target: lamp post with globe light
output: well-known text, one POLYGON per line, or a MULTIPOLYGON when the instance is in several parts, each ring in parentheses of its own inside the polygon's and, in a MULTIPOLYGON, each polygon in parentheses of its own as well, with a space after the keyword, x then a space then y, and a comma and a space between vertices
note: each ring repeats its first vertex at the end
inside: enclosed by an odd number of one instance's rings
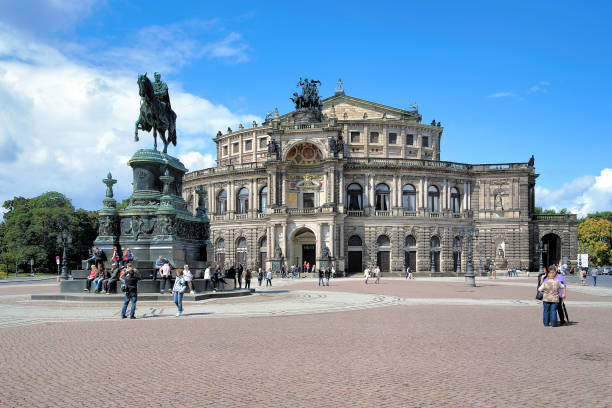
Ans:
POLYGON ((58 234, 57 238, 57 242, 59 246, 63 248, 62 262, 62 266, 60 278, 65 280, 69 278, 68 273, 67 262, 66 249, 72 242, 72 237, 68 231, 64 229, 58 234))

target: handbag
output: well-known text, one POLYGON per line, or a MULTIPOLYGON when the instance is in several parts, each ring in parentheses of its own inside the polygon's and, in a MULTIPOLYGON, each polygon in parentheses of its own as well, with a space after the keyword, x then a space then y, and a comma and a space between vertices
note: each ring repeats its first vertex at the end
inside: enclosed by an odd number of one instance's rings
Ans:
POLYGON ((121 286, 121 291, 123 292, 127 292, 128 290, 127 285, 124 283, 122 283, 121 286))
POLYGON ((543 293, 539 291, 538 290, 536 297, 537 300, 542 300, 543 298, 543 293))

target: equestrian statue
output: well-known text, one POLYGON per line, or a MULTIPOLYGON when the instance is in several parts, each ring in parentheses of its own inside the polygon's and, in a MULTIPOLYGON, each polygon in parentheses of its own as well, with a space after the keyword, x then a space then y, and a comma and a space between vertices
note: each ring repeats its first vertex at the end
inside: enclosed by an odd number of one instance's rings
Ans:
POLYGON ((168 144, 172 143, 175 147, 177 142, 176 133, 176 115, 171 107, 167 84, 160 80, 161 76, 157 71, 154 74, 155 81, 152 83, 146 74, 139 74, 138 78, 139 94, 141 98, 139 117, 135 124, 135 141, 139 141, 138 134, 138 129, 149 132, 153 129, 154 145, 154 149, 157 150, 157 133, 159 132, 160 137, 164 145, 163 153, 167 153, 168 144))

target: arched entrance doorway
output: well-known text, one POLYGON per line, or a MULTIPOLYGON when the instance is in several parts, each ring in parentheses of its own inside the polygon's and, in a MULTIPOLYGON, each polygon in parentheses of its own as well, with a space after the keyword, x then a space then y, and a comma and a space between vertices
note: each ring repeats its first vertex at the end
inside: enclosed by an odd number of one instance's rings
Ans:
POLYGON ((440 240, 437 236, 433 236, 430 240, 430 272, 435 273, 440 272, 440 240))
POLYGON ((299 266, 303 266, 304 262, 308 262, 311 268, 316 265, 316 238, 313 231, 303 226, 294 232, 292 240, 292 259, 287 262, 294 262, 299 266))
POLYGON ((264 268, 266 264, 267 256, 267 237, 265 236, 260 239, 259 244, 259 261, 258 259, 259 265, 257 266, 264 268))
POLYGON ((542 241, 545 247, 545 251, 542 255, 544 265, 548 267, 549 265, 554 264, 560 264, 561 256, 561 240, 559 236, 553 233, 549 233, 542 237, 542 241))
POLYGON ((223 269, 224 268, 225 254, 225 243, 223 238, 219 238, 216 243, 215 246, 215 260, 218 265, 223 269))
POLYGON ((382 235, 378 237, 376 244, 378 249, 377 254, 377 264, 380 268, 381 272, 390 272, 390 256, 391 246, 389 237, 385 235, 382 235))
POLYGON ((248 250, 246 238, 242 237, 237 240, 236 251, 236 264, 242 265, 244 269, 245 268, 247 267, 247 250, 248 250))
POLYGON ((362 239, 358 235, 354 235, 349 238, 348 243, 348 274, 361 273, 363 269, 363 263, 362 265, 363 255, 362 239))
POLYGON ((405 238, 404 257, 404 264, 406 268, 410 268, 410 271, 416 272, 416 265, 417 247, 417 243, 415 237, 410 235, 405 238))

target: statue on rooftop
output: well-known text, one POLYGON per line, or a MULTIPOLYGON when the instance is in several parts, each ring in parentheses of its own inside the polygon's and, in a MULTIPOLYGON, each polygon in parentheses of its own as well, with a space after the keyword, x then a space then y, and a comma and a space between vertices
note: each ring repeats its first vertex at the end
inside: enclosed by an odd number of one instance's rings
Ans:
POLYGON ((321 110, 321 104, 319 95, 317 85, 321 85, 321 82, 317 80, 308 80, 308 78, 303 79, 300 77, 297 87, 302 87, 301 95, 299 95, 295 92, 293 93, 293 97, 290 98, 295 104, 296 109, 312 109, 321 110))

